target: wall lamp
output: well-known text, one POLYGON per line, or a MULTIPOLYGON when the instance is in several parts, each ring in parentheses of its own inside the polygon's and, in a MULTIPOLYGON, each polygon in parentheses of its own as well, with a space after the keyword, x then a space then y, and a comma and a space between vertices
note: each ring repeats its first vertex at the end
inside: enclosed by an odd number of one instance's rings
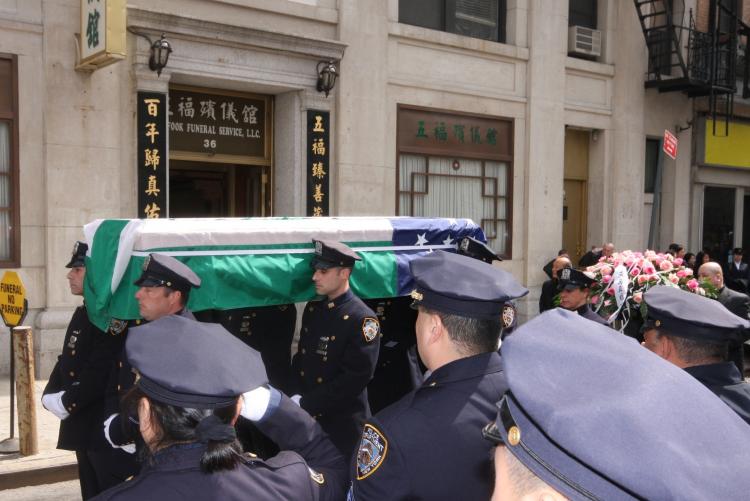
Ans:
POLYGON ((162 33, 160 39, 153 41, 146 35, 129 28, 127 30, 135 35, 145 38, 148 41, 150 46, 149 65, 149 69, 156 72, 158 77, 166 66, 170 55, 173 51, 170 43, 166 38, 164 33, 162 33))
POLYGON ((317 66, 318 79, 316 87, 318 92, 324 92, 327 98, 330 92, 334 88, 336 80, 338 76, 338 71, 334 61, 320 61, 317 66))

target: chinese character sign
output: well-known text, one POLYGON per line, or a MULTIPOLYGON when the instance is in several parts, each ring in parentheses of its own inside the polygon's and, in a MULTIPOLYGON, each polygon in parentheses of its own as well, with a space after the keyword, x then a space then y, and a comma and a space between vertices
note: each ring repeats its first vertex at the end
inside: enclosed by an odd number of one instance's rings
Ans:
POLYGON ((125 0, 80 0, 81 14, 81 19, 79 43, 80 55, 80 66, 94 68, 104 66, 125 57, 125 10, 125 0))
POLYGON ((154 218, 167 217, 167 151, 166 147, 167 125, 167 98, 166 94, 148 92, 139 92, 137 96, 138 102, 138 128, 137 132, 138 142, 138 218, 154 218))
POLYGON ((330 115, 328 111, 307 110, 307 117, 307 188, 306 192, 308 216, 329 216, 329 172, 330 146, 329 142, 330 134, 330 115))
POLYGON ((180 88, 170 88, 169 110, 169 137, 171 151, 206 154, 212 156, 217 154, 250 157, 270 163, 270 138, 267 132, 267 113, 270 104, 265 96, 209 94, 180 88))

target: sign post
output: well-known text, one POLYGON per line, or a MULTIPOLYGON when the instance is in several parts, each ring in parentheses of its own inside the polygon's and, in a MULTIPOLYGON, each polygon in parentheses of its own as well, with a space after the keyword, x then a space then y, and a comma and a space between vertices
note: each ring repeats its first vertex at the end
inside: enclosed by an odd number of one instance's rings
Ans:
POLYGON ((13 331, 22 323, 28 310, 28 305, 23 284, 16 272, 12 271, 6 271, 0 280, 0 314, 5 325, 11 329, 9 338, 10 346, 10 433, 8 438, 0 442, 0 453, 11 453, 19 451, 19 440, 14 436, 15 424, 15 361, 13 331))

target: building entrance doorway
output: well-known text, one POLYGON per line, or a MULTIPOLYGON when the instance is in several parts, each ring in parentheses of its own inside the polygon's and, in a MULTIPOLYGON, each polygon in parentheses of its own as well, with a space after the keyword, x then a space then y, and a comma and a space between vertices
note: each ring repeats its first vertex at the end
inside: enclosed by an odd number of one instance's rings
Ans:
POLYGON ((587 252, 587 189, 589 154, 589 131, 566 129, 565 134, 563 208, 562 220, 562 245, 567 251, 573 263, 577 263, 582 256, 587 252))
POLYGON ((270 203, 267 167, 209 163, 173 160, 170 167, 169 187, 170 191, 170 217, 262 217, 270 214, 270 203))

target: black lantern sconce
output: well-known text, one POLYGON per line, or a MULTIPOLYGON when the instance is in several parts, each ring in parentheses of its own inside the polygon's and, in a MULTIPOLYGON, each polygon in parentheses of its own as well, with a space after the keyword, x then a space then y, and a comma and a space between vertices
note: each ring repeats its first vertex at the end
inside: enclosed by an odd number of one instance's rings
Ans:
POLYGON ((338 71, 334 61, 322 61, 318 63, 317 68, 318 78, 316 87, 318 92, 324 92, 327 98, 330 92, 334 88, 336 80, 338 76, 338 71))
POLYGON ((129 28, 128 31, 136 35, 144 38, 148 41, 150 46, 149 63, 149 69, 156 72, 158 77, 167 65, 169 57, 173 50, 170 43, 166 38, 163 32, 159 40, 152 41, 149 36, 129 28))
POLYGON ((151 44, 149 62, 149 67, 152 71, 156 71, 158 76, 160 76, 162 70, 167 64, 170 55, 172 51, 171 45, 166 38, 164 33, 162 33, 161 38, 155 41, 151 44))

